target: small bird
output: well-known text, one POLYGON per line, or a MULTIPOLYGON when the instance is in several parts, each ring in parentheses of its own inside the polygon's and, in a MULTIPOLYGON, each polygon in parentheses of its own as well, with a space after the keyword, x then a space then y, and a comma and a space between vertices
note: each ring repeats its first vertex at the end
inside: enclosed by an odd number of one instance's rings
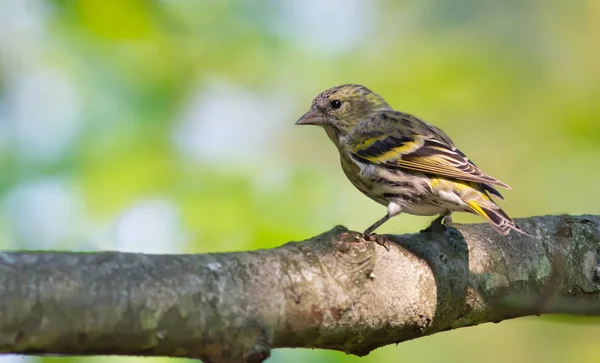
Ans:
POLYGON ((342 168, 347 177, 358 190, 373 200, 387 207, 387 214, 365 230, 364 234, 371 239, 377 236, 372 233, 392 217, 404 213, 423 216, 439 215, 425 231, 443 231, 445 224, 451 223, 451 212, 470 212, 484 217, 499 234, 506 235, 512 230, 528 235, 491 199, 490 194, 503 199, 496 187, 511 188, 504 183, 480 170, 453 142, 442 130, 412 115, 393 110, 381 96, 361 85, 345 84, 325 90, 314 98, 310 109, 297 121, 295 125, 316 125, 324 128, 328 136, 338 149, 342 168))

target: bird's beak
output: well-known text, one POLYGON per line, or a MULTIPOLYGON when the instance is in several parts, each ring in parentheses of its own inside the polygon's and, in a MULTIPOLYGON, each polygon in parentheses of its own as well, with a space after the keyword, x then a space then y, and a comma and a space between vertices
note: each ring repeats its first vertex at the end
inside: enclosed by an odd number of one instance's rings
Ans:
POLYGON ((322 125, 326 123, 326 120, 318 113, 312 110, 310 110, 302 116, 295 124, 296 125, 322 125))

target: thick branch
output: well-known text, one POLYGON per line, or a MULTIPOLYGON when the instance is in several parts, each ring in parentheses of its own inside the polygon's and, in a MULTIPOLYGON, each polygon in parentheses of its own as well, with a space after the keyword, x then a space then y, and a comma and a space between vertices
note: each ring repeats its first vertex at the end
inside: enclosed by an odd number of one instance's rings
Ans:
POLYGON ((151 255, 122 253, 8 252, 0 254, 0 352, 27 354, 113 354, 199 357, 207 362, 261 361, 269 355, 270 349, 281 347, 314 347, 332 349, 363 355, 378 347, 450 329, 543 312, 600 313, 600 287, 598 278, 600 254, 600 216, 529 217, 518 222, 533 238, 514 233, 506 237, 498 235, 486 225, 458 225, 443 234, 421 234, 393 236, 390 251, 372 242, 363 241, 358 233, 339 227, 301 243, 290 243, 275 249, 249 252, 197 255, 151 255))

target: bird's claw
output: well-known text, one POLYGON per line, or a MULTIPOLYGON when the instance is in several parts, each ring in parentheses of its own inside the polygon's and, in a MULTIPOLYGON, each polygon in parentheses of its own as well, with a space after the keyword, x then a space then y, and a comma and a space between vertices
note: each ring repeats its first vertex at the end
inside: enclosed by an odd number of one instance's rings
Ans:
POLYGON ((384 235, 381 235, 373 233, 371 234, 364 234, 363 236, 365 240, 377 243, 378 245, 382 246, 388 251, 390 251, 390 242, 388 238, 384 235))

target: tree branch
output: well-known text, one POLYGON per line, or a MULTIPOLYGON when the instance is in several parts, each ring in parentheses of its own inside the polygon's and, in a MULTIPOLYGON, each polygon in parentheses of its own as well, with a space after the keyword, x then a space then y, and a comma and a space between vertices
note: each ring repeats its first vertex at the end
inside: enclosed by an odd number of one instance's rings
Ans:
POLYGON ((390 252, 376 244, 362 240, 359 234, 340 227, 300 243, 289 243, 274 249, 249 252, 195 255, 150 255, 125 253, 15 252, 0 253, 0 352, 26 354, 109 354, 196 357, 208 362, 259 362, 268 357, 271 349, 282 347, 312 347, 338 350, 363 356, 375 348, 451 329, 539 313, 600 313, 600 216, 547 216, 519 220, 519 224, 534 237, 512 233, 508 236, 499 236, 486 225, 458 225, 442 235, 425 233, 389 237, 392 242, 390 252))

